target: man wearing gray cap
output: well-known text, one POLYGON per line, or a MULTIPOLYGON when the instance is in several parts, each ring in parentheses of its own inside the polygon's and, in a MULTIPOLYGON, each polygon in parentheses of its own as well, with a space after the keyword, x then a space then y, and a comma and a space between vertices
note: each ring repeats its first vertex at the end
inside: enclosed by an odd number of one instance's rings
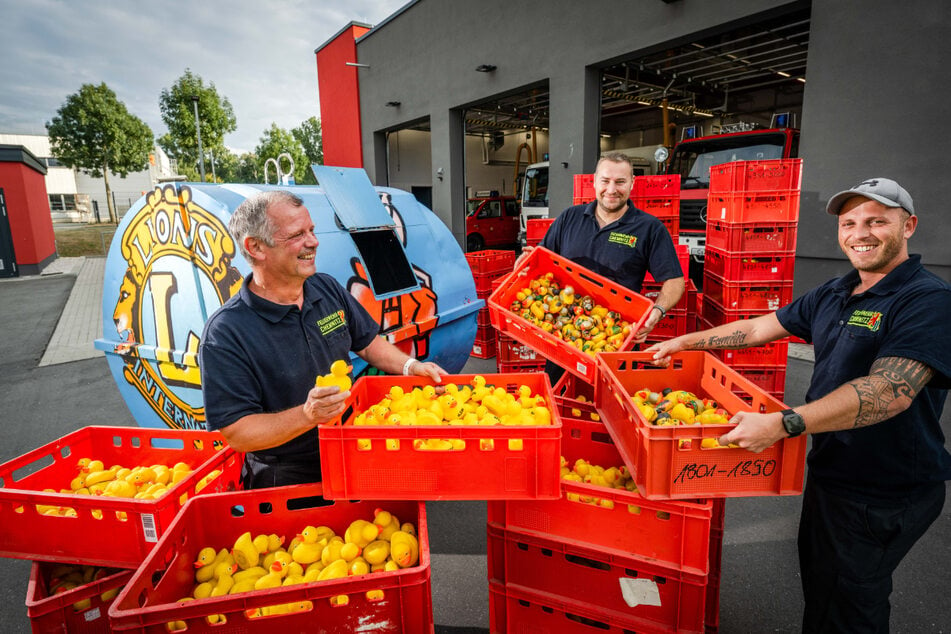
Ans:
POLYGON ((951 340, 946 323, 951 313, 951 285, 921 267, 920 255, 909 255, 907 244, 919 224, 911 196, 894 180, 873 177, 831 197, 826 212, 838 217, 838 242, 855 270, 815 288, 774 313, 686 335, 651 346, 656 363, 663 365, 679 350, 755 347, 792 335, 814 343, 815 367, 804 405, 778 413, 739 412, 730 420, 737 426, 719 439, 722 445, 733 443, 757 453, 783 438, 812 434, 798 542, 805 607, 802 627, 804 632, 888 632, 893 570, 941 512, 945 498, 945 482, 951 478, 951 460, 939 422, 951 380, 951 340))

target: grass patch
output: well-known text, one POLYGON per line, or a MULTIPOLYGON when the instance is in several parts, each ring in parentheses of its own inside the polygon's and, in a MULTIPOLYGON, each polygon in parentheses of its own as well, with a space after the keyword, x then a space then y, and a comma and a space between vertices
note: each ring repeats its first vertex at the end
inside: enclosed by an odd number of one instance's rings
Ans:
POLYGON ((117 225, 107 223, 103 224, 73 225, 57 228, 54 224, 54 231, 57 251, 60 257, 67 257, 88 256, 99 257, 106 256, 117 225))

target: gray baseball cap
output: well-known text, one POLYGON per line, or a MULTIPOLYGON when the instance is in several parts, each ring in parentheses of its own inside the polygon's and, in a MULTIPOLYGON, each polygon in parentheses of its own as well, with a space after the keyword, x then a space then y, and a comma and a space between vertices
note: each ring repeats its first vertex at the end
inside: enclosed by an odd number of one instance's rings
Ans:
POLYGON ((844 203, 853 196, 862 196, 878 202, 888 207, 901 207, 914 216, 915 214, 912 198, 908 192, 895 181, 887 178, 870 178, 847 190, 835 194, 829 201, 827 205, 827 213, 834 215, 838 215, 844 203))

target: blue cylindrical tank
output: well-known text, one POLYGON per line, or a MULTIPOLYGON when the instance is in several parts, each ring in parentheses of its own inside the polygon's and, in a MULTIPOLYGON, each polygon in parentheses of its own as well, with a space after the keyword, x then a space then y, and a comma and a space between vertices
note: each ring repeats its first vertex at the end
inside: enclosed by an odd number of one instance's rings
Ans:
MULTIPOLYGON (((239 289, 250 269, 226 229, 232 212, 242 201, 260 191, 287 187, 239 184, 163 183, 135 203, 118 226, 107 257, 103 294, 103 336, 94 345, 105 353, 120 392, 140 426, 203 429, 205 418, 197 359, 198 345, 206 319, 239 289)), ((458 373, 468 359, 476 333, 476 313, 481 306, 464 253, 446 226, 410 194, 400 190, 372 186, 363 170, 314 166, 320 185, 290 187, 309 210, 319 242, 316 257, 317 270, 331 274, 369 310, 391 342, 418 358, 436 362, 451 373, 458 373)), ((353 354, 354 376, 377 372, 353 354)))

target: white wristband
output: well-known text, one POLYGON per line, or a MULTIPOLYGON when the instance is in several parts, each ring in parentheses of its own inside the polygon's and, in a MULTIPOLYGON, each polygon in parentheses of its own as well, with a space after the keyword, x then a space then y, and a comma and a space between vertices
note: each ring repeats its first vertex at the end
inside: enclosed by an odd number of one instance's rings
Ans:
POLYGON ((404 376, 408 376, 410 374, 409 371, 413 363, 417 361, 415 358, 410 357, 406 361, 403 366, 402 373, 404 376))

